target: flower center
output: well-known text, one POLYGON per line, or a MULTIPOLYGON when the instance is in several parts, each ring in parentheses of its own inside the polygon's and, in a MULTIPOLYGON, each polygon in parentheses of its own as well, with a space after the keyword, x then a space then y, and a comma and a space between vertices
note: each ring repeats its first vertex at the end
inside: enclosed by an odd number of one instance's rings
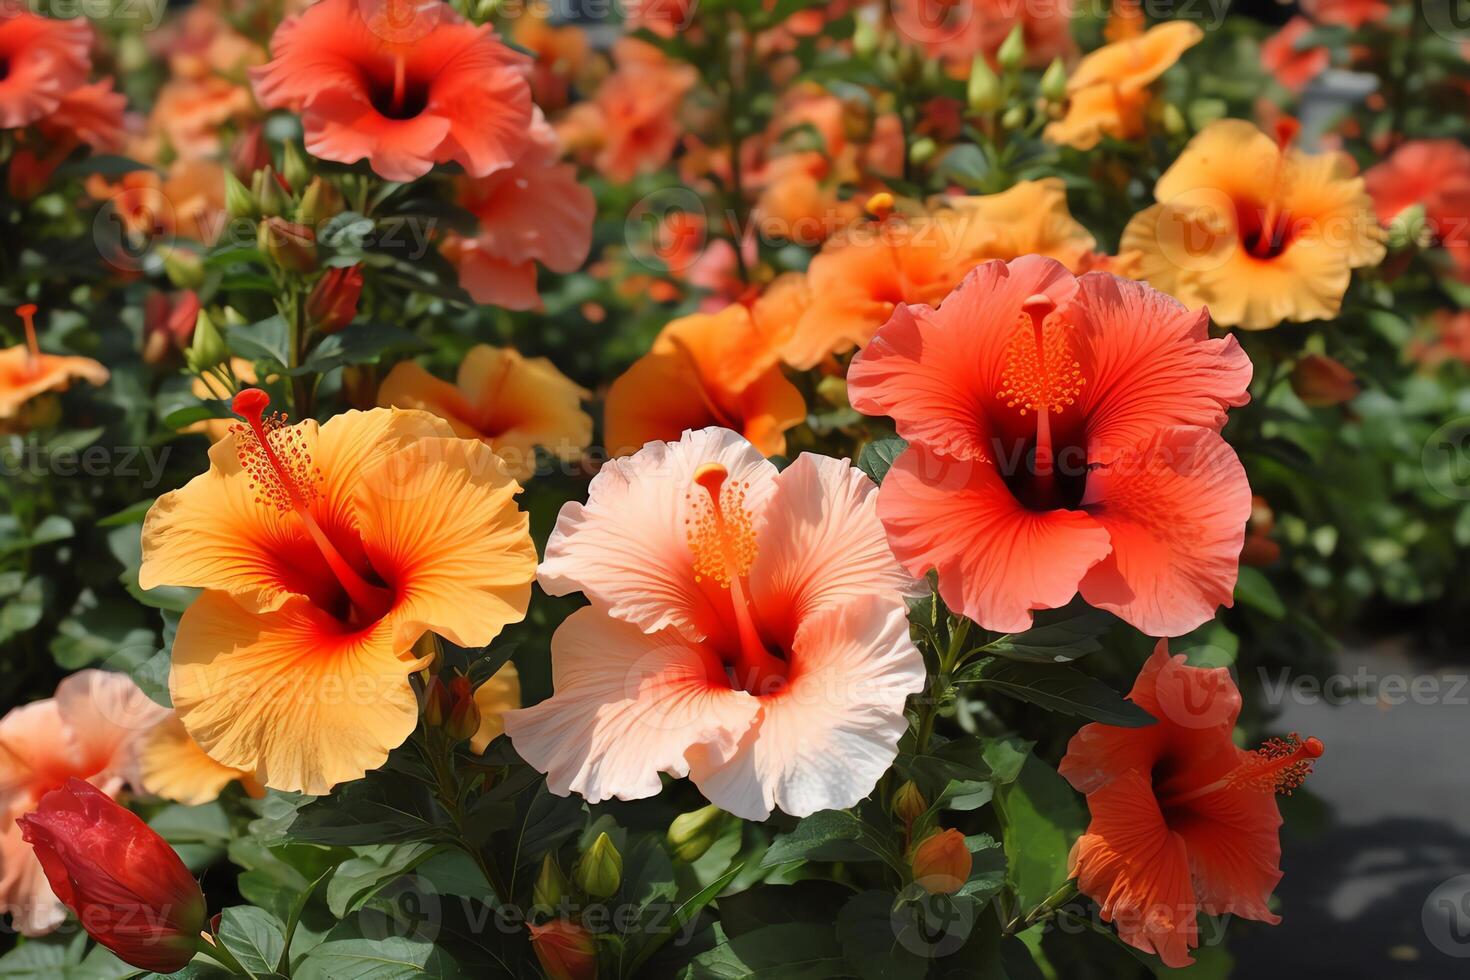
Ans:
POLYGON ((319 496, 320 471, 314 467, 299 429, 288 425, 283 413, 264 414, 270 397, 261 389, 247 388, 235 396, 231 408, 248 423, 233 427, 238 457, 256 495, 256 502, 294 515, 316 547, 338 583, 351 601, 355 622, 364 623, 379 620, 392 605, 393 595, 389 589, 369 583, 341 554, 313 516, 310 508, 319 496))
POLYGON ((1166 808, 1190 802, 1224 790, 1233 789, 1251 792, 1291 794, 1311 774, 1314 761, 1324 753, 1323 743, 1315 737, 1302 738, 1295 732, 1283 738, 1269 740, 1223 777, 1205 786, 1160 801, 1161 807, 1166 808))
POLYGON ((690 505, 690 515, 686 520, 686 537, 693 557, 696 582, 712 581, 727 595, 739 642, 732 650, 721 651, 733 685, 753 694, 772 694, 784 687, 789 665, 767 648, 755 623, 746 577, 757 555, 757 544, 751 515, 744 503, 748 484, 730 481, 728 470, 721 463, 709 462, 696 469, 687 499, 690 505))
POLYGON ((414 118, 426 110, 429 99, 429 86, 421 80, 412 78, 408 75, 405 55, 400 52, 393 54, 393 75, 391 81, 375 78, 369 81, 369 97, 372 104, 379 113, 390 119, 403 120, 414 118))
POLYGON ((1275 134, 1278 151, 1265 207, 1258 213, 1253 209, 1239 208, 1237 214, 1241 240, 1251 255, 1259 259, 1275 258, 1284 252, 1291 236, 1292 222, 1289 214, 1284 211, 1281 202, 1283 181, 1290 147, 1300 130, 1300 124, 1290 116, 1277 121, 1275 134))
MULTIPOLYGON (((1022 305, 1023 317, 1007 346, 998 398, 1022 417, 1035 414, 1035 443, 1029 460, 1018 454, 1004 475, 1018 499, 1033 509, 1049 509, 1064 504, 1072 495, 1080 499, 1080 493, 1064 494, 1059 491, 1052 423, 1054 415, 1060 415, 1075 403, 1087 381, 1072 347, 1071 325, 1056 313, 1056 301, 1044 294, 1031 295, 1022 305)), ((1062 474, 1069 483, 1075 483, 1077 474, 1062 474)))

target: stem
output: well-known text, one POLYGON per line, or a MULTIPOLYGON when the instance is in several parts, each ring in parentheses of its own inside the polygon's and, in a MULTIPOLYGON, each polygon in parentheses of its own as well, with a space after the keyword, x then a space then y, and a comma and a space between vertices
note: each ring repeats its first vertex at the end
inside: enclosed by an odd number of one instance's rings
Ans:
POLYGON ((949 692, 951 685, 950 676, 959 659, 970 628, 970 620, 961 617, 953 626, 947 647, 940 657, 939 671, 928 688, 926 701, 922 706, 916 742, 916 754, 921 755, 926 751, 934 729, 939 703, 949 692))
POLYGON ((1069 879, 1041 904, 1030 911, 1026 916, 1013 918, 1006 926, 1004 931, 1007 936, 1023 932, 1052 915, 1062 906, 1073 899, 1078 893, 1075 879, 1069 879))
POLYGON ((445 765, 446 760, 453 759, 453 745, 446 745, 431 729, 429 746, 420 745, 421 753, 432 770, 436 782, 435 793, 439 803, 449 816, 454 827, 459 846, 473 859, 500 903, 505 904, 511 900, 511 891, 497 868, 485 858, 482 850, 471 843, 465 824, 465 816, 460 801, 460 784, 452 765, 445 765))

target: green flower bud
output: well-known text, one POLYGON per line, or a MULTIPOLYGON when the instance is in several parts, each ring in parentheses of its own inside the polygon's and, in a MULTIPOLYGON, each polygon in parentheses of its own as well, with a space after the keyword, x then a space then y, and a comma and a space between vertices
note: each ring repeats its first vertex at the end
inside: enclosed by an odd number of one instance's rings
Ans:
POLYGON ((924 137, 915 141, 909 150, 909 156, 912 163, 916 165, 922 165, 932 158, 938 149, 936 142, 932 138, 924 137))
POLYGON ((533 904, 548 909, 554 909, 561 901, 568 889, 568 881, 559 868, 553 855, 548 853, 544 858, 533 888, 533 904))
POLYGON ((1017 104, 1010 107, 1001 118, 1001 124, 1004 129, 1013 130, 1021 128, 1025 124, 1027 110, 1025 105, 1017 104))
POLYGON ((1160 125, 1164 132, 1171 136, 1179 136, 1187 132, 1188 124, 1183 114, 1175 104, 1164 102, 1159 112, 1160 125))
POLYGON ((1413 245, 1426 246, 1433 240, 1425 220, 1426 215, 1423 204, 1416 202, 1393 217, 1387 227, 1387 242, 1390 248, 1397 250, 1413 245))
POLYGON ((701 809, 677 816, 671 824, 666 836, 666 841, 673 855, 681 861, 692 862, 704 855, 719 837, 724 827, 726 816, 725 812, 712 804, 701 809))
POLYGON ((999 48, 996 55, 997 62, 1005 71, 1013 70, 1019 67, 1025 59, 1026 49, 1022 25, 1017 24, 1008 35, 999 48))
POLYGON ((310 168, 304 156, 293 141, 287 140, 284 145, 282 164, 282 175, 293 190, 305 187, 312 177, 310 168))
POLYGON ((970 110, 975 113, 988 114, 999 110, 1004 103, 1004 93, 1002 83, 983 56, 978 54, 973 60, 967 87, 967 100, 970 110))
POLYGON ((250 322, 245 316, 231 306, 226 306, 221 310, 223 323, 227 326, 236 326, 245 325, 250 322))
POLYGON ((298 216, 301 223, 314 227, 318 227, 342 210, 342 198, 337 189, 319 177, 314 177, 307 186, 298 209, 298 216))
POLYGON ((287 204, 286 195, 277 178, 274 171, 269 165, 256 172, 252 178, 251 192, 258 206, 260 214, 268 216, 282 214, 287 204))
POLYGON ((159 246, 157 250, 161 254, 165 273, 170 282, 178 289, 196 289, 204 282, 205 276, 201 255, 186 248, 165 246, 159 246))
POLYGON ((1057 57, 1051 63, 1043 74, 1039 84, 1039 91, 1043 98, 1051 102, 1061 102, 1065 100, 1068 77, 1065 65, 1061 58, 1057 57))
POLYGON ((306 226, 289 222, 279 217, 271 216, 262 221, 258 227, 257 246, 270 260, 283 269, 293 272, 309 272, 317 266, 317 249, 314 233, 306 226))
POLYGON ((575 881, 588 895, 599 898, 607 898, 616 893, 621 882, 623 861, 607 833, 603 831, 583 855, 575 870, 575 881))
POLYGON ((871 56, 878 48, 880 40, 877 24, 870 18, 859 16, 855 20, 855 24, 852 42, 854 51, 859 57, 865 58, 871 56))
POLYGON ((259 216, 260 212, 258 201, 239 179, 227 170, 224 175, 225 189, 225 204, 228 215, 233 218, 251 218, 259 216))
POLYGON ((928 810, 928 803, 915 783, 911 780, 903 783, 895 793, 891 803, 891 813, 908 827, 928 810))
POLYGON ((198 313, 191 343, 185 354, 186 361, 191 370, 200 373, 226 361, 228 357, 228 350, 225 340, 213 320, 205 310, 201 309, 198 313))

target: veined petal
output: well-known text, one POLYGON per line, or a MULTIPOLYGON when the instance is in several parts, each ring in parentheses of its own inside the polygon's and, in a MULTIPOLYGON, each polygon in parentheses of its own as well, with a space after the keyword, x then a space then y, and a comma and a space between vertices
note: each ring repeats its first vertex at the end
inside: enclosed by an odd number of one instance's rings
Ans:
POLYGON ((271 788, 322 795, 341 782, 353 780, 382 765, 389 753, 411 734, 418 720, 418 703, 407 679, 415 663, 396 654, 391 619, 382 619, 365 631, 352 632, 304 599, 291 599, 272 612, 254 613, 224 593, 206 591, 184 613, 174 642, 170 687, 173 703, 189 734, 221 765, 254 773, 260 783, 271 788))
POLYGON ((550 791, 563 796, 575 791, 593 804, 608 799, 638 799, 655 795, 661 790, 660 772, 682 777, 689 773, 691 758, 722 760, 729 757, 759 710, 755 697, 732 689, 716 656, 672 630, 647 634, 594 608, 582 608, 567 618, 552 638, 554 696, 538 705, 504 713, 505 728, 522 758, 547 775, 550 791))
POLYGON ((1278 925, 1281 918, 1270 911, 1266 902, 1281 879, 1279 828, 1283 821, 1273 792, 1238 788, 1215 793, 1192 806, 1170 814, 1170 826, 1186 841, 1199 905, 1210 915, 1234 915, 1278 925))
POLYGON ((740 435, 727 429, 708 428, 685 433, 677 442, 653 442, 629 457, 609 461, 591 481, 587 504, 569 502, 563 506, 538 573, 541 587, 554 596, 580 591, 614 617, 651 633, 673 626, 692 639, 703 639, 722 615, 722 608, 714 608, 697 580, 684 522, 691 509, 688 495, 699 490, 692 482, 696 469, 708 462, 723 464, 732 483, 748 483, 744 498, 758 536, 774 489, 776 468, 740 435))
POLYGON ((907 696, 923 690, 925 679, 923 660, 910 638, 905 606, 890 596, 862 595, 846 602, 830 604, 801 621, 792 647, 787 685, 780 692, 760 698, 760 714, 731 758, 723 759, 705 751, 692 759, 690 777, 712 803, 745 819, 764 820, 774 807, 794 816, 852 806, 869 794, 896 757, 898 740, 908 728, 904 708, 907 696))
POLYGON ((938 570, 939 588, 946 604, 990 630, 1017 632, 1030 628, 1033 610, 1061 607, 1071 600, 1086 572, 1112 550, 1107 531, 1086 512, 1061 509, 1042 512, 1025 509, 1010 492, 993 463, 977 460, 948 460, 912 446, 893 464, 879 495, 877 510, 896 556, 911 575, 922 576, 932 568, 938 570))
POLYGON ((100 774, 121 779, 135 789, 140 786, 139 754, 147 732, 168 714, 168 709, 152 701, 129 676, 120 673, 91 669, 77 672, 61 681, 56 690, 55 697, 61 715, 70 731, 76 751, 78 774, 90 779, 100 774))
POLYGON ((1212 429, 1175 427, 1163 430, 1134 450, 1090 472, 1083 508, 1109 533, 1113 552, 1086 573, 1080 591, 1090 604, 1112 611, 1145 633, 1157 636, 1181 636, 1213 617, 1218 606, 1231 606, 1252 498, 1246 475, 1233 450, 1212 429))
POLYGON ((141 788, 147 792, 184 805, 198 806, 215 800, 229 783, 235 780, 253 780, 250 773, 222 765, 214 760, 195 742, 176 715, 171 712, 147 733, 140 751, 141 788))

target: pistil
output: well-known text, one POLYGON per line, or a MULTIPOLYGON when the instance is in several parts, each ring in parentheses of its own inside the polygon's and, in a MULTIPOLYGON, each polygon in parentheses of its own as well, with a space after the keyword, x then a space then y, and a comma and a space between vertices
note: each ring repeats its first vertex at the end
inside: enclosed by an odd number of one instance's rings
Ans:
POLYGON ((760 636, 751 607, 747 574, 756 554, 755 536, 749 517, 742 508, 743 488, 730 484, 728 471, 721 463, 702 464, 695 472, 694 483, 704 491, 709 501, 709 511, 697 520, 690 519, 689 542, 694 555, 697 580, 708 576, 727 589, 739 642, 729 665, 741 687, 754 693, 771 693, 785 682, 788 671, 786 662, 770 653, 760 636))
POLYGON ((33 370, 38 365, 41 354, 38 344, 34 320, 38 307, 34 304, 24 304, 16 309, 16 314, 23 320, 26 337, 28 356, 27 364, 28 368, 33 370))
POLYGON ((1323 743, 1313 736, 1303 739, 1293 733, 1282 739, 1272 739, 1224 776, 1207 785, 1163 800, 1160 805, 1165 808, 1187 803, 1229 789, 1263 792, 1276 792, 1288 795, 1310 775, 1314 761, 1324 753, 1323 743))
POLYGON ((1301 126, 1293 117, 1285 117, 1276 124, 1276 139, 1278 154, 1274 165, 1269 194, 1260 232, 1250 247, 1250 253, 1257 258, 1269 258, 1278 247, 1277 224, 1280 218, 1282 186, 1289 148, 1299 132, 1301 126))
POLYGON ((250 474, 259 495, 256 500, 294 514, 311 539, 362 620, 368 623, 381 618, 392 605, 392 591, 367 582, 341 554, 313 516, 310 508, 316 497, 315 474, 309 458, 300 443, 291 443, 287 459, 282 459, 281 448, 273 444, 271 435, 282 430, 282 417, 266 418, 264 412, 269 405, 269 396, 260 389, 246 388, 233 398, 232 408, 249 426, 248 432, 236 429, 242 467, 250 474))

